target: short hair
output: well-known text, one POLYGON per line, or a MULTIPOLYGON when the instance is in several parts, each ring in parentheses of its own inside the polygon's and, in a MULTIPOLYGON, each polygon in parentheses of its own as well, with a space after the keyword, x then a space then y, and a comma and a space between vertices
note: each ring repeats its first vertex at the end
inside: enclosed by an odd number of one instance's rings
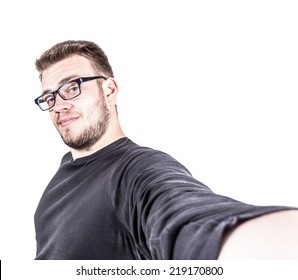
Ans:
POLYGON ((68 40, 63 42, 62 42, 55 45, 43 53, 40 58, 36 60, 35 65, 37 70, 40 74, 40 79, 42 79, 42 73, 48 68, 54 64, 66 58, 70 57, 74 55, 79 55, 84 57, 88 59, 96 72, 98 71, 98 74, 106 75, 108 77, 114 77, 113 71, 111 66, 106 55, 102 49, 96 44, 94 42, 81 40, 68 40))

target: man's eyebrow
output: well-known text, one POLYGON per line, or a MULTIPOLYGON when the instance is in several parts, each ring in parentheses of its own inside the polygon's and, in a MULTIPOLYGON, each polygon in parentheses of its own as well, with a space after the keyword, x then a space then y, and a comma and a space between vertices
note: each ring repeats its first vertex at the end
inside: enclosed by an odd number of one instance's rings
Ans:
MULTIPOLYGON (((70 81, 75 78, 79 78, 79 76, 77 75, 71 75, 67 77, 66 77, 59 81, 58 85, 56 90, 62 85, 70 81)), ((49 94, 47 93, 51 93, 54 91, 50 90, 46 90, 42 92, 42 95, 49 94)))

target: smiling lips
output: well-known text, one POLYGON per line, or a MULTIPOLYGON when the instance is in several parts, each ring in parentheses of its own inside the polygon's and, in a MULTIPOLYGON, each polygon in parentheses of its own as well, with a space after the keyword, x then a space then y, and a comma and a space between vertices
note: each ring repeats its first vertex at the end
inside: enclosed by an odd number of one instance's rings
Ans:
POLYGON ((68 126, 69 125, 78 119, 80 117, 66 117, 59 119, 58 122, 57 122, 59 126, 64 127, 68 126))

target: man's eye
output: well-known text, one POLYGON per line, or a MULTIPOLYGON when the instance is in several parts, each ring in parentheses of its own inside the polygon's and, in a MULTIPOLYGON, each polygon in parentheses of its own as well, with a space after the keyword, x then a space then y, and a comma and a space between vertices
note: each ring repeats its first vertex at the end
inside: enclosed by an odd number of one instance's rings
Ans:
POLYGON ((73 86, 69 87, 68 92, 71 93, 76 92, 80 89, 79 88, 76 84, 76 86, 73 86))
POLYGON ((54 96, 52 95, 48 95, 43 97, 44 102, 48 103, 49 104, 53 103, 54 101, 54 96))

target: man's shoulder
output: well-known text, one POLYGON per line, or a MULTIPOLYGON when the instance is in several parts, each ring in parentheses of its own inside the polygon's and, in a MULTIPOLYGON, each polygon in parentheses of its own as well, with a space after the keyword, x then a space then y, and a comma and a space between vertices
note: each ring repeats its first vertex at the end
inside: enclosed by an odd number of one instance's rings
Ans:
POLYGON ((160 159, 164 158, 169 158, 173 159, 170 155, 162 151, 146 146, 139 145, 127 138, 128 140, 125 153, 127 155, 137 159, 138 160, 142 160, 146 161, 152 159, 160 158, 160 159))
POLYGON ((164 172, 167 170, 176 170, 185 173, 190 174, 186 167, 169 154, 163 151, 145 146, 141 146, 137 144, 130 140, 129 139, 130 143, 128 145, 126 150, 121 159, 122 163, 127 166, 132 167, 140 173, 151 171, 164 172))

